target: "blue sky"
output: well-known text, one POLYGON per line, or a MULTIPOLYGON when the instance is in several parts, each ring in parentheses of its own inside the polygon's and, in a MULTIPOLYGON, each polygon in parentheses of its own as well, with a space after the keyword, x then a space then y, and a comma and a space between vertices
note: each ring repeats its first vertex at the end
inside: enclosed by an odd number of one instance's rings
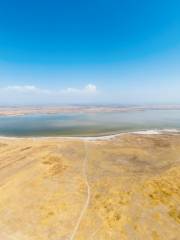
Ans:
POLYGON ((35 0, 28 1, 20 0, 7 0, 0 3, 0 105, 7 104, 66 103, 143 103, 180 103, 180 1, 176 0, 143 1, 133 0, 120 1, 116 0, 96 0, 87 1, 35 0))

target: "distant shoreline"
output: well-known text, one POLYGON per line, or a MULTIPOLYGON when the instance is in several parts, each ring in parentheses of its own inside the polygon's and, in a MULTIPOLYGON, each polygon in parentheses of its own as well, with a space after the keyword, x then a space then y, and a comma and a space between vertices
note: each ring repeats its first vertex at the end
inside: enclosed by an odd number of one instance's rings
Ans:
POLYGON ((180 105, 162 105, 142 106, 95 106, 91 105, 93 106, 64 106, 44 107, 46 106, 38 107, 0 107, 0 116, 3 117, 10 116, 14 117, 16 116, 35 115, 39 114, 48 115, 58 114, 62 114, 89 113, 103 113, 134 112, 138 112, 152 110, 180 110, 180 105))

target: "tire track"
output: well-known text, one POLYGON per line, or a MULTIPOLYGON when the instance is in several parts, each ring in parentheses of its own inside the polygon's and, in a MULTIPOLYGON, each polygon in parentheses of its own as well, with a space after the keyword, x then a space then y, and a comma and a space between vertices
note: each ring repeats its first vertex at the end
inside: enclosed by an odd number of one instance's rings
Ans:
POLYGON ((83 168, 82 170, 85 181, 85 184, 87 188, 87 197, 84 205, 80 213, 80 215, 75 226, 72 234, 69 240, 74 240, 78 231, 80 225, 82 221, 82 219, 89 205, 91 195, 91 191, 90 186, 88 182, 87 169, 88 158, 87 153, 87 143, 85 139, 84 142, 85 155, 83 163, 83 168))

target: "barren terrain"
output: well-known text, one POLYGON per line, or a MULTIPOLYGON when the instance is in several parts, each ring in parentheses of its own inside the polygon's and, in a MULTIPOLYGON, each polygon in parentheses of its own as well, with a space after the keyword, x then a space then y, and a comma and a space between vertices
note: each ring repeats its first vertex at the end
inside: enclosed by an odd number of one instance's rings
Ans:
POLYGON ((125 134, 111 139, 94 140, 90 139, 32 138, 21 139, 5 138, 0 138, 0 239, 5 240, 130 240, 178 240, 180 235, 180 135, 167 134, 153 135, 125 134))

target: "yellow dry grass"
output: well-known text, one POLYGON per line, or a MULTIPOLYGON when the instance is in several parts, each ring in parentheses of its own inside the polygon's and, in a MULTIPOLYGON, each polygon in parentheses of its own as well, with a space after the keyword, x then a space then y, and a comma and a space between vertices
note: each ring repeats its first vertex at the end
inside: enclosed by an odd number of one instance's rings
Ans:
POLYGON ((180 235, 180 135, 143 135, 127 134, 107 141, 87 141, 85 146, 83 140, 47 139, 0 139, 0 239, 5 240, 123 240, 178 240, 180 235), (90 200, 77 226, 78 220, 87 200, 87 180, 90 187, 90 200), (84 163, 85 155, 87 156, 86 167, 84 163), (84 173, 88 174, 86 179, 84 173), (85 166, 86 171, 82 171, 85 166))

